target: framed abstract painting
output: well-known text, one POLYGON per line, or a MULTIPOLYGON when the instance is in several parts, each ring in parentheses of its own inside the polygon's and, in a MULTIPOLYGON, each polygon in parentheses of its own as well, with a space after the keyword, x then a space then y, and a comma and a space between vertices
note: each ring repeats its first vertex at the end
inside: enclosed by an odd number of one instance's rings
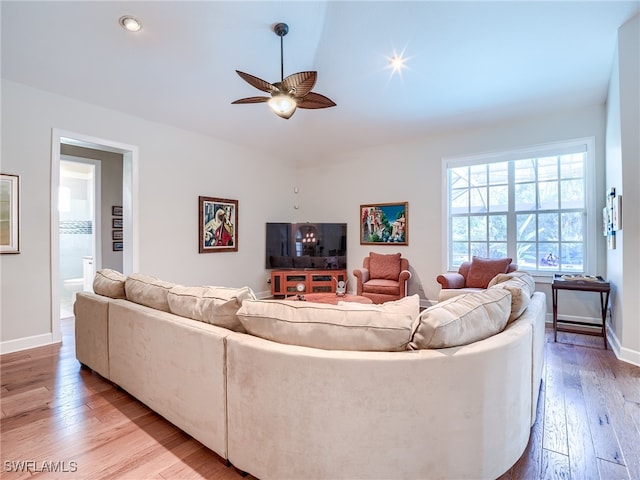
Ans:
POLYGON ((238 251, 238 201, 211 197, 199 196, 199 253, 206 253, 230 251, 238 251))

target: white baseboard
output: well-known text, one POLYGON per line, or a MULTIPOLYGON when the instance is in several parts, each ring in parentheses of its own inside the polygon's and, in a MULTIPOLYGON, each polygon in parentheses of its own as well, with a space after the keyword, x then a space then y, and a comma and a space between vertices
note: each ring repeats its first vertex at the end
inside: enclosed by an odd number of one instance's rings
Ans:
POLYGON ((18 351, 43 346, 55 343, 61 343, 58 341, 54 341, 52 333, 43 334, 0 342, 0 354, 4 354, 18 351))
POLYGON ((640 352, 632 350, 628 348, 621 346, 620 342, 615 333, 611 328, 609 324, 607 324, 607 337, 612 350, 615 354, 618 359, 637 366, 640 366, 640 352))

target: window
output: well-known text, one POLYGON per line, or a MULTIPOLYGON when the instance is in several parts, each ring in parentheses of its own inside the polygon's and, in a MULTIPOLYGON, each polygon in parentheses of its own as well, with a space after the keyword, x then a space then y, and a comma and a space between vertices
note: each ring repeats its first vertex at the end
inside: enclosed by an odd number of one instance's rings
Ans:
POLYGON ((473 256, 492 257, 512 257, 521 269, 534 273, 585 272, 592 261, 589 257, 590 238, 594 235, 596 222, 588 217, 589 192, 593 191, 588 182, 592 175, 592 139, 558 143, 512 152, 445 160, 447 188, 446 199, 448 226, 448 267, 453 270, 473 256))

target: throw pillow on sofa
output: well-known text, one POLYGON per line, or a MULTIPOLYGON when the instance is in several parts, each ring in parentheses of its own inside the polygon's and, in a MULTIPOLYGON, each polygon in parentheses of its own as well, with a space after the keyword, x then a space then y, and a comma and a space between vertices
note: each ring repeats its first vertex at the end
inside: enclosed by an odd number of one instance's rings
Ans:
POLYGON ((168 293, 167 297, 170 310, 174 314, 244 333, 245 330, 237 316, 237 312, 245 299, 255 300, 256 298, 253 292, 249 287, 237 288, 206 286, 174 286, 168 293))
POLYGON ((512 294, 511 313, 507 322, 510 323, 521 315, 526 309, 535 290, 535 282, 532 276, 526 272, 517 271, 505 274, 500 274, 493 278, 489 283, 488 288, 500 288, 507 289, 512 294))
POLYGON ((433 349, 451 347, 464 345, 487 338, 502 331, 506 325, 511 311, 511 294, 508 290, 493 288, 481 292, 460 295, 439 303, 423 311, 416 319, 413 326, 412 340, 409 344, 409 349, 433 349))
POLYGON ((175 284, 161 280, 151 276, 144 275, 137 273, 133 273, 127 277, 125 284, 125 290, 127 299, 133 302, 170 313, 167 297, 168 291, 175 286, 175 284))
POLYGON ((101 269, 96 272, 93 283, 93 291, 97 294, 113 298, 126 298, 125 285, 126 277, 121 273, 115 270, 109 269, 101 269))
MULTIPOLYGON (((330 350, 378 351, 405 351, 411 335, 411 328, 414 316, 400 309, 397 305, 386 308, 382 305, 368 305, 346 302, 342 305, 331 305, 302 301, 274 300, 244 301, 238 312, 238 317, 249 334, 281 343, 330 350)), ((407 302, 418 301, 410 298, 407 302)))

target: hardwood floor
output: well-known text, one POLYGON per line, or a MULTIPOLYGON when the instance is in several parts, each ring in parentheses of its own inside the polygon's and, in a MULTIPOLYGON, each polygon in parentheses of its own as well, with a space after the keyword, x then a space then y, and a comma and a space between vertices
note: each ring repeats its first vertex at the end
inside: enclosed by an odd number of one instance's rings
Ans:
MULTIPOLYGON (((126 393, 89 370, 80 368, 74 354, 73 319, 65 319, 62 326, 63 344, 3 355, 0 359, 2 382, 0 394, 1 417, 0 424, 1 469, 0 477, 10 479, 32 478, 131 479, 195 479, 242 480, 240 473, 225 464, 224 460, 172 425, 126 393)), ((640 479, 640 368, 618 361, 610 350, 603 350, 601 338, 559 333, 557 344, 547 330, 545 370, 537 417, 527 449, 520 460, 500 479, 640 479)))

